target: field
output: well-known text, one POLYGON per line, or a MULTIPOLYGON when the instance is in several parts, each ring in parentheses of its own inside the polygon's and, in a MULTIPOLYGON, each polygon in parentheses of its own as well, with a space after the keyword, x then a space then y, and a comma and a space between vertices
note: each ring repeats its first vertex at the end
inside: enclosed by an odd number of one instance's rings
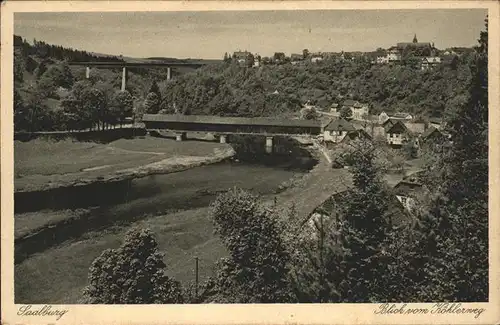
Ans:
POLYGON ((48 184, 55 186, 66 183, 103 178, 120 171, 142 166, 171 158, 196 157, 212 157, 217 150, 227 149, 229 145, 207 142, 201 142, 191 141, 179 142, 169 139, 146 137, 147 138, 122 139, 106 144, 102 144, 90 142, 78 142, 70 140, 56 141, 38 139, 27 142, 15 141, 14 152, 15 190, 37 189, 42 188, 48 184))
MULTIPOLYGON (((113 227, 104 231, 88 233, 77 241, 68 242, 61 246, 50 249, 35 255, 15 266, 15 292, 16 302, 31 303, 77 303, 81 295, 81 291, 87 283, 88 268, 94 259, 101 254, 104 249, 118 247, 123 239, 125 233, 129 227, 113 227)), ((225 256, 225 251, 218 238, 213 235, 212 225, 207 216, 207 208, 193 210, 153 217, 137 222, 132 225, 148 227, 155 233, 161 251, 165 253, 164 259, 167 265, 168 274, 185 283, 194 281, 195 256, 199 257, 199 269, 200 279, 204 279, 208 276, 212 275, 214 263, 221 257, 225 256)))

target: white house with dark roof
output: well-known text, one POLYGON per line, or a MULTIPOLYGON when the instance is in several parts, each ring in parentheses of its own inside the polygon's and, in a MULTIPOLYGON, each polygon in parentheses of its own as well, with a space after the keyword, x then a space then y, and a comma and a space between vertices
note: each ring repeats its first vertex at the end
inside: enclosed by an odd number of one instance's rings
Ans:
POLYGON ((335 119, 330 122, 324 129, 324 141, 327 141, 337 143, 341 142, 347 134, 349 132, 356 131, 355 127, 345 119, 339 118, 340 119, 335 119))
POLYGON ((409 133, 407 128, 403 122, 399 120, 395 120, 389 119, 391 120, 386 121, 383 126, 385 131, 387 141, 389 145, 397 146, 401 146, 404 142, 409 137, 409 133))
POLYGON ((421 65, 421 70, 426 70, 431 69, 436 66, 440 64, 441 64, 441 58, 436 56, 432 57, 426 57, 422 58, 421 65))

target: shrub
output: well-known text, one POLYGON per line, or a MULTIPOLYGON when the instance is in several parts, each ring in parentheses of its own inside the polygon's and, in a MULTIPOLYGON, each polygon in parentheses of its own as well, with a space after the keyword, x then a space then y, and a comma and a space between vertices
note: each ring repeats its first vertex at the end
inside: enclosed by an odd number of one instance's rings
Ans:
POLYGON ((165 265, 156 241, 149 229, 132 229, 126 234, 124 242, 118 249, 108 249, 95 259, 89 270, 89 284, 84 290, 84 302, 95 304, 154 304, 183 303, 182 291, 179 282, 171 279, 165 274, 165 265))

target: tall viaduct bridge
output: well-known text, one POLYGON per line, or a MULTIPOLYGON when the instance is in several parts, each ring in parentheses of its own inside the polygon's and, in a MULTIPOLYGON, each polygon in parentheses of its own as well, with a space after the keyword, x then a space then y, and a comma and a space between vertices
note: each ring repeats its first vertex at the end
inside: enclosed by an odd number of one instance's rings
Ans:
POLYGON ((88 79, 90 76, 91 67, 100 68, 122 68, 122 79, 121 90, 124 91, 126 87, 126 85, 128 78, 128 68, 155 67, 167 67, 167 80, 171 80, 171 69, 175 67, 189 67, 198 68, 206 64, 205 63, 187 62, 115 62, 117 61, 104 62, 69 62, 69 65, 74 66, 82 66, 86 67, 86 78, 88 79))
POLYGON ((273 136, 308 136, 321 134, 329 121, 265 118, 261 117, 253 118, 231 117, 208 116, 204 115, 156 114, 145 114, 142 119, 148 131, 153 131, 166 130, 175 132, 177 141, 185 140, 187 132, 205 132, 219 135, 220 143, 227 143, 229 135, 234 134, 261 135, 266 136, 266 151, 272 152, 273 144, 273 136))

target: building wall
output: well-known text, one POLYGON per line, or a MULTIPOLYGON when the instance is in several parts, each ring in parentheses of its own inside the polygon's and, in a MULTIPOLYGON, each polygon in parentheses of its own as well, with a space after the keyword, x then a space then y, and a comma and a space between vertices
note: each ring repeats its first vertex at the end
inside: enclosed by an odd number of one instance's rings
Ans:
POLYGON ((337 142, 343 139, 343 137, 348 133, 345 131, 324 131, 324 141, 337 142))
POLYGON ((389 119, 389 116, 384 112, 382 112, 379 116, 379 123, 382 124, 389 119))
POLYGON ((404 134, 394 133, 388 133, 387 136, 387 141, 389 144, 402 145, 405 139, 406 138, 404 134))
POLYGON ((407 211, 412 211, 415 206, 415 201, 413 198, 405 196, 400 195, 396 195, 397 198, 402 204, 407 211))
POLYGON ((351 110, 352 114, 352 118, 358 120, 363 120, 363 117, 365 114, 368 115, 368 110, 369 112, 368 106, 364 106, 360 108, 356 108, 352 107, 351 110))

